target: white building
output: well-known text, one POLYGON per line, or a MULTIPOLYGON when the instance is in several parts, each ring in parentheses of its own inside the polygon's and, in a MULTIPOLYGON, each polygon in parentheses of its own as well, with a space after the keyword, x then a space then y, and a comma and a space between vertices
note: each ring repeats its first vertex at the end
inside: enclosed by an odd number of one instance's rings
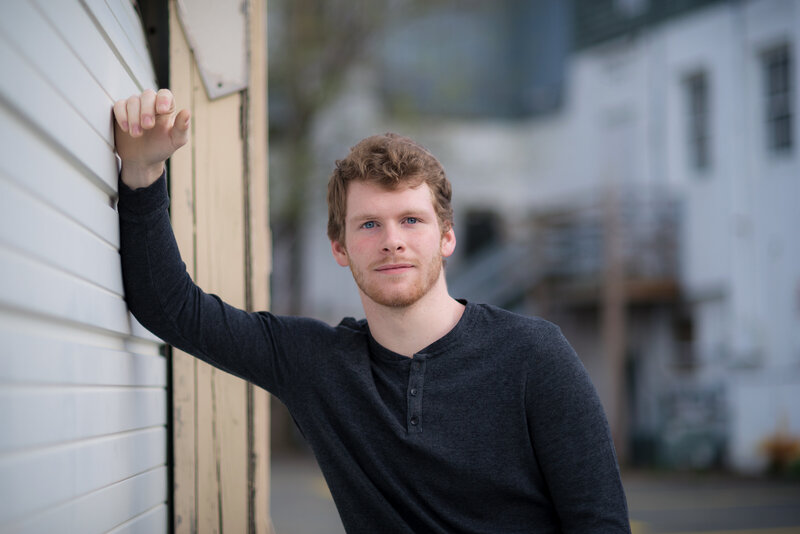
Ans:
MULTIPOLYGON (((770 0, 698 2, 701 6, 670 13, 656 1, 616 2, 612 8, 576 1, 577 31, 591 31, 591 11, 611 10, 617 30, 576 35, 577 48, 567 57, 564 102, 555 112, 522 120, 433 118, 401 121, 382 112, 379 78, 370 67, 354 71, 350 88, 317 124, 319 186, 309 230, 305 312, 333 321, 362 312, 348 271, 333 271, 325 232, 324 182, 334 161, 362 136, 394 129, 418 138, 440 157, 455 187, 456 231, 463 244, 470 217, 489 211, 501 221, 502 251, 530 241, 530 217, 555 207, 579 206, 610 187, 624 197, 629 191, 644 198, 677 202, 680 223, 671 235, 676 244, 678 292, 665 300, 637 305, 628 298, 626 358, 615 379, 610 373, 597 324, 603 298, 595 298, 593 315, 567 315, 565 328, 608 404, 620 394, 619 379, 630 389, 626 433, 635 451, 650 446, 652 459, 672 465, 705 466, 717 462, 741 471, 761 471, 767 462, 760 445, 778 431, 800 436, 800 240, 793 234, 800 225, 800 136, 797 56, 800 42, 800 0, 770 0)), ((450 265, 454 292, 467 286, 456 278, 479 260, 465 261, 463 255, 454 257, 450 265)), ((536 292, 517 300, 519 309, 537 313, 536 292)), ((536 287, 539 267, 532 264, 528 286, 536 287)), ((639 205, 646 224, 650 207, 639 205)), ((600 273, 603 258, 594 258, 600 273)))

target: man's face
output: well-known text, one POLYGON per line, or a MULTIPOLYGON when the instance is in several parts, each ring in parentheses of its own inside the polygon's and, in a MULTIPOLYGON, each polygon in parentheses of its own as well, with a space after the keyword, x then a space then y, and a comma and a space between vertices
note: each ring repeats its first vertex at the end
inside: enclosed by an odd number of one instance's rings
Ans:
POLYGON ((429 292, 440 280, 444 289, 442 259, 451 255, 455 247, 455 238, 452 228, 442 233, 433 204, 432 194, 427 184, 391 191, 374 184, 363 182, 351 182, 348 187, 345 229, 345 244, 332 242, 333 255, 340 266, 349 266, 360 291, 375 303, 391 307, 406 307, 412 305, 429 292))

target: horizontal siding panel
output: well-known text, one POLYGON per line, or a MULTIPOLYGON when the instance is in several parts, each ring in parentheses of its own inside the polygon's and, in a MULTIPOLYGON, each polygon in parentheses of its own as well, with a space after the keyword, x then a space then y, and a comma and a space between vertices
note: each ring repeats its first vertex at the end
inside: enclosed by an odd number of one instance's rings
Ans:
POLYGON ((167 469, 163 466, 135 476, 50 509, 38 513, 34 516, 3 528, 4 534, 34 534, 66 532, 70 533, 93 534, 103 533, 133 521, 137 522, 152 514, 162 514, 165 522, 159 527, 151 529, 148 533, 166 531, 165 516, 167 495, 167 469))
POLYGON ((83 279, 90 281, 115 294, 122 296, 123 292, 119 252, 73 221, 14 185, 0 173, 0 221, 6 224, 0 224, 0 244, 21 251, 43 262, 83 279))
MULTIPOLYGON (((141 21, 132 1, 128 0, 105 0, 105 3, 110 10, 121 27, 132 46, 141 65, 146 66, 145 70, 152 76, 154 76, 153 72, 149 70, 150 60, 148 52, 148 45, 145 36, 145 32, 141 21)), ((88 4, 93 3, 89 0, 88 4)))
POLYGON ((51 27, 63 40, 97 80, 112 101, 140 92, 142 87, 140 82, 135 81, 109 45, 104 36, 99 33, 94 21, 88 11, 76 1, 64 1, 54 2, 47 0, 35 0, 34 3, 40 12, 49 22, 51 27))
POLYGON ((0 307, 8 307, 65 321, 103 329, 122 334, 130 334, 130 325, 126 305, 122 298, 87 282, 30 258, 0 246, 0 265, 3 265, 3 275, 0 279, 0 307))
POLYGON ((4 525, 20 521, 34 514, 106 487, 149 470, 166 465, 166 429, 162 427, 89 440, 23 453, 0 456, 0 532, 4 532, 4 525))
MULTIPOLYGON (((28 63, 23 59, 4 35, 0 32, 0 65, 3 65, 3 76, 0 76, 0 100, 5 100, 12 109, 34 125, 54 144, 75 158, 91 172, 95 180, 110 193, 115 193, 117 186, 117 161, 111 145, 93 129, 80 113, 68 102, 28 63)), ((102 104, 108 106, 109 124, 111 120, 110 100, 102 104)))
MULTIPOLYGON (((0 146, 0 172, 45 203, 52 209, 67 216, 110 244, 114 249, 119 249, 119 229, 117 212, 111 207, 111 197, 69 160, 57 152, 35 131, 8 110, 0 101, 0 146)), ((4 224, 12 224, 0 213, 4 224)))
POLYGON ((11 452, 25 447, 36 447, 112 434, 166 424, 167 411, 164 390, 160 388, 63 387, 43 386, 5 386, 0 391, 0 427, 3 431, 0 435, 0 454, 11 452))
POLYGON ((154 343, 162 344, 165 342, 162 341, 154 334, 140 324, 134 316, 129 313, 128 316, 128 321, 130 321, 131 333, 132 338, 129 338, 128 341, 133 344, 138 344, 137 339, 142 339, 154 343))
MULTIPOLYGON (((162 386, 166 383, 167 363, 164 357, 157 355, 136 353, 88 344, 70 340, 44 337, 40 335, 6 329, 4 323, 0 328, 0 338, 2 342, 3 363, 0 367, 0 384, 79 385, 139 386, 151 387, 162 386)), ((0 315, 0 323, 5 320, 0 315)))
POLYGON ((10 16, 0 17, 0 31, 33 68, 61 94, 68 105, 72 106, 111 147, 114 143, 113 132, 109 109, 112 103, 111 97, 105 93, 80 60, 73 53, 36 8, 25 0, 7 0, 3 10, 11 11, 10 16))
POLYGON ((140 340, 121 335, 117 332, 100 330, 89 326, 66 322, 46 316, 20 313, 13 309, 5 309, 0 305, 0 332, 13 332, 23 336, 40 337, 44 339, 54 339, 68 343, 75 343, 81 345, 93 346, 115 350, 131 351, 143 355, 157 356, 161 354, 159 343, 146 340, 140 340))
MULTIPOLYGON (((116 51, 119 59, 126 64, 142 88, 155 87, 155 76, 150 66, 146 47, 140 50, 132 43, 125 30, 104 0, 81 0, 81 3, 93 17, 97 24, 97 31, 105 34, 107 40, 116 51)), ((143 31, 138 24, 138 31, 143 31)))
POLYGON ((109 532, 108 534, 152 534, 158 532, 168 532, 168 511, 166 506, 160 506, 156 508, 132 519, 119 527, 109 532))

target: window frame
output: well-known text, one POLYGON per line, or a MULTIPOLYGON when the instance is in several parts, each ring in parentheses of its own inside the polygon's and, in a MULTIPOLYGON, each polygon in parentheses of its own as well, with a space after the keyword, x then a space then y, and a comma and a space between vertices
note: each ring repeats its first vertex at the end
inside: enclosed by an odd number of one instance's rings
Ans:
POLYGON ((709 170, 712 164, 712 131, 711 88, 709 71, 703 67, 692 71, 684 76, 682 86, 686 112, 686 142, 689 166, 696 171, 703 172, 709 170))
POLYGON ((759 59, 762 82, 763 107, 764 141, 768 152, 776 155, 789 153, 793 150, 795 142, 793 100, 794 96, 793 73, 794 67, 791 47, 789 42, 782 42, 763 50, 760 54, 759 59))

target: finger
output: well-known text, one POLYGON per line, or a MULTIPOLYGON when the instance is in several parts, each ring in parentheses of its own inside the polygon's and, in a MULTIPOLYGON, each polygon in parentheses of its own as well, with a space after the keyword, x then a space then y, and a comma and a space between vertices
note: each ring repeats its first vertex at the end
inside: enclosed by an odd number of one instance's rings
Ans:
POLYGON ((142 132, 140 122, 140 110, 141 106, 140 97, 138 96, 132 96, 127 100, 126 105, 129 127, 129 132, 132 137, 136 137, 140 136, 142 132))
POLYGON ((174 95, 167 89, 160 89, 156 96, 156 114, 169 114, 175 111, 174 95))
POLYGON ((116 121, 120 129, 124 132, 128 132, 128 121, 127 117, 126 100, 119 100, 114 103, 113 110, 116 121))
POLYGON ((171 133, 172 141, 174 147, 178 148, 184 145, 188 140, 190 121, 191 114, 188 109, 183 109, 176 115, 174 126, 171 133))
POLYGON ((140 98, 140 103, 141 107, 140 112, 140 120, 142 129, 146 130, 152 128, 155 124, 156 93, 152 89, 147 89, 142 94, 140 98))

